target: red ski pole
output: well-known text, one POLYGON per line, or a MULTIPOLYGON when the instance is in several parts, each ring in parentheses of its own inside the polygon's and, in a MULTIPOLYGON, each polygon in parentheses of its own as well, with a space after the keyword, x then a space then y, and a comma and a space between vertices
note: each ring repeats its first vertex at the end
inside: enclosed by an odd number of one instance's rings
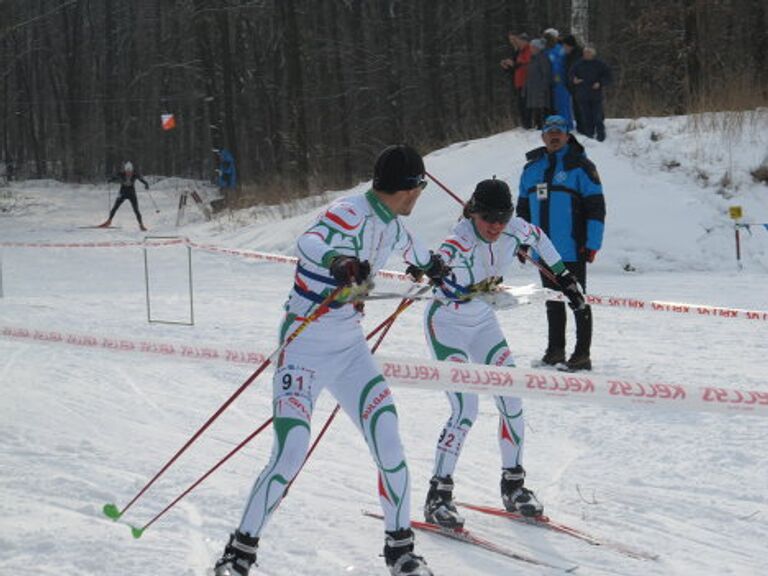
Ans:
POLYGON ((274 359, 312 323, 330 310, 330 305, 345 287, 340 285, 324 299, 320 304, 283 342, 252 374, 207 420, 163 466, 128 503, 121 512, 114 503, 108 503, 103 506, 103 511, 106 516, 114 520, 119 519, 154 483, 203 433, 232 403, 271 363, 274 359))
MULTIPOLYGON (((244 447, 254 438, 273 422, 273 417, 270 417, 197 480, 141 528, 130 526, 134 538, 141 538, 143 532, 164 515, 182 499, 227 461, 244 447)), ((373 330, 368 335, 365 339, 369 340, 376 334, 384 328, 385 332, 380 336, 372 352, 378 347, 397 316, 415 301, 405 297, 396 310, 373 330)), ((299 471, 300 472, 306 462, 314 451, 319 442, 325 434, 340 408, 338 403, 332 412, 309 450, 299 471)), ((285 489, 286 494, 293 481, 285 489)), ((119 516, 113 519, 118 520, 119 516)))

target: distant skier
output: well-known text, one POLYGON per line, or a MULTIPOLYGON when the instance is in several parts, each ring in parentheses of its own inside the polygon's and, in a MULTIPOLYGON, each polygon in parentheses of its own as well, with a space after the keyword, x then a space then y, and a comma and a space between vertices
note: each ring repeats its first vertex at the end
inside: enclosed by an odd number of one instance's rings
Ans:
POLYGON ((120 182, 121 185, 118 196, 110 212, 108 219, 98 226, 102 228, 109 227, 115 214, 124 201, 129 200, 132 206, 141 230, 146 231, 139 208, 135 185, 136 179, 144 184, 146 190, 150 186, 141 175, 134 171, 133 165, 130 161, 126 161, 122 170, 109 179, 110 182, 120 182))
MULTIPOLYGON (((410 476, 398 430, 398 414, 388 385, 373 359, 361 329, 359 308, 351 304, 336 300, 330 304, 331 311, 307 326, 302 335, 282 352, 274 374, 272 393, 274 437, 271 459, 254 484, 237 530, 232 535, 214 569, 215 576, 246 576, 256 560, 258 543, 265 527, 303 463, 309 447, 312 417, 318 395, 327 387, 362 434, 378 469, 378 491, 385 518, 384 558, 392 576, 433 576, 424 559, 414 553, 414 536, 410 524, 410 476)), ((450 272, 439 256, 431 254, 412 237, 399 217, 409 215, 426 184, 423 158, 410 146, 400 145, 383 149, 376 162, 372 189, 366 193, 336 200, 298 240, 298 260, 294 285, 287 302, 280 332, 282 339, 296 329, 336 287, 364 283, 384 265, 394 251, 437 283, 450 272)), ((316 518, 324 530, 328 530, 329 518, 316 518)), ((313 519, 310 513, 302 521, 313 519)))
MULTIPOLYGON (((444 289, 448 296, 457 297, 457 302, 434 301, 424 312, 425 335, 433 357, 438 360, 463 363, 472 362, 500 366, 516 366, 494 310, 487 302, 471 298, 472 291, 488 291, 501 282, 502 271, 517 259, 524 259, 529 247, 535 250, 558 277, 559 283, 573 308, 585 306, 584 297, 573 274, 569 272, 551 241, 539 227, 513 216, 514 207, 509 186, 501 180, 489 179, 478 183, 470 200, 465 206, 462 218, 443 242, 438 252, 452 269, 453 275, 445 280, 444 289)), ((453 502, 453 474, 467 436, 478 415, 478 394, 446 392, 452 412, 442 430, 437 443, 432 477, 423 513, 427 521, 449 528, 461 527, 464 522, 453 502)), ((543 507, 532 491, 525 487, 525 471, 522 464, 524 429, 522 402, 518 397, 494 396, 499 416, 498 442, 501 454, 501 497, 506 510, 528 516, 542 515, 543 507)), ((517 329, 517 337, 525 337, 525 330, 517 329)))

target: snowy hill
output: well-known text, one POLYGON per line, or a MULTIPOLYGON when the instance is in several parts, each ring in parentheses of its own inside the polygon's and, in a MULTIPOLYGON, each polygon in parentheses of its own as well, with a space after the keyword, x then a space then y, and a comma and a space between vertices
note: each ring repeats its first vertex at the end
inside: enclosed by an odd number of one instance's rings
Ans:
MULTIPOLYGON (((0 575, 206 575, 237 522, 250 486, 268 457, 272 431, 265 431, 137 539, 100 513, 105 501, 124 506, 258 365, 225 361, 274 350, 282 302, 292 281, 292 266, 193 249, 194 325, 147 323, 142 238, 128 205, 123 205, 110 230, 79 228, 103 221, 116 191, 112 186, 78 186, 36 181, 0 188, 0 391, 0 575), (211 359, 211 350, 232 352, 211 359)), ((636 559, 559 534, 467 511, 468 526, 497 543, 558 566, 578 565, 578 575, 765 575, 765 543, 768 539, 768 459, 765 454, 766 418, 750 415, 663 411, 642 404, 630 409, 553 399, 527 400, 526 463, 529 481, 553 518, 598 537, 659 555, 657 561, 636 559)), ((767 311, 768 230, 758 225, 742 232, 742 271, 736 267, 731 205, 743 206, 746 222, 768 223, 768 185, 753 182, 749 172, 764 162, 768 145, 768 111, 759 111, 728 120, 720 116, 608 121, 608 141, 583 143, 602 176, 608 209, 605 246, 590 272, 590 290, 602 294, 767 311)), ((360 515, 360 509, 378 510, 374 467, 351 422, 339 416, 261 538, 258 575, 384 574, 382 525, 360 515)), ((765 374, 768 322, 595 307, 594 374, 768 392, 765 374)), ((191 184, 177 179, 150 178, 152 199, 139 189, 140 204, 152 236, 183 236, 224 248, 292 254, 295 237, 314 217, 318 208, 295 204, 290 218, 276 218, 277 209, 254 209, 205 222, 192 204, 177 229, 178 193, 191 184)), ((270 373, 263 375, 127 513, 124 521, 141 527, 270 416, 270 373)), ((476 181, 494 174, 516 186, 526 151, 540 144, 539 134, 517 130, 436 150, 426 158, 427 170, 461 197, 468 197, 476 181)), ((434 444, 449 408, 442 395, 399 387, 395 391, 413 484, 412 510, 418 520, 431 471, 434 444)), ((486 397, 455 474, 458 499, 498 506, 499 463, 494 403, 486 397)), ((419 532, 418 549, 439 576, 559 573, 419 532)), ((180 322, 189 318, 187 246, 176 244, 148 250, 154 317, 180 322)), ((547 337, 543 306, 535 304, 499 314, 519 367, 542 354, 547 337)), ((431 246, 438 242, 458 216, 458 204, 431 182, 407 223, 431 246)), ((386 356, 427 357, 421 323, 423 305, 415 305, 395 325, 380 350, 386 356)), ((394 301, 369 303, 365 325, 371 330, 395 307, 394 301)), ((510 270, 505 282, 519 286, 537 281, 529 265, 510 270)), ((325 392, 315 413, 315 434, 335 404, 325 392)), ((328 192, 328 197, 366 190, 366 182, 349 191, 328 192)))

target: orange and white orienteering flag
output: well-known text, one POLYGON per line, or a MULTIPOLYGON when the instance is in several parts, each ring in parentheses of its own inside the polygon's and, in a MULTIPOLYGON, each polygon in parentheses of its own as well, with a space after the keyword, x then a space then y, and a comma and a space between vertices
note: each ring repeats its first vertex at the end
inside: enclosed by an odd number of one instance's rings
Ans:
POLYGON ((168 131, 174 129, 176 126, 175 116, 172 114, 161 114, 161 123, 163 131, 168 131))

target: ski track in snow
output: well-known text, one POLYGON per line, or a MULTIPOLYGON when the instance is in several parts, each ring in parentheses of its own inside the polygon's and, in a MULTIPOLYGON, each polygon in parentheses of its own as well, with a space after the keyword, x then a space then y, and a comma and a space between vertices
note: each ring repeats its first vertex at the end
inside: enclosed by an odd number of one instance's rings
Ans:
MULTIPOLYGON (((273 434, 269 428, 135 541, 122 520, 115 524, 100 513, 106 501, 124 506, 256 367, 0 338, 0 574, 51 576, 114 575, 207 576, 238 519, 254 478, 268 458, 273 434)), ((639 560, 559 534, 466 510, 469 529, 502 545, 558 565, 579 565, 576 573, 600 576, 697 575, 759 576, 768 572, 767 421, 755 416, 664 411, 648 407, 620 408, 553 400, 526 400, 526 465, 529 480, 551 517, 598 537, 660 555, 658 561, 639 560)), ((768 221, 768 194, 741 175, 754 167, 766 143, 744 140, 739 157, 712 151, 705 161, 713 180, 728 166, 740 188, 732 202, 690 179, 705 139, 685 138, 683 118, 609 122, 609 140, 585 143, 603 178, 608 206, 606 243, 589 275, 589 290, 599 294, 767 310, 768 233, 761 229, 744 238, 744 271, 736 272, 732 228, 723 213, 729 203, 742 203, 753 220, 768 221), (682 161, 678 171, 660 170, 669 158, 682 161), (636 273, 622 272, 627 262, 638 268, 636 273)), ((0 325, 123 338, 181 342, 269 353, 274 349, 282 302, 293 278, 291 266, 194 251, 195 327, 146 323, 143 252, 140 247, 86 249, 1 248, 4 298, 0 299, 0 325)), ((374 467, 352 423, 339 416, 262 536, 257 575, 385 575, 381 522, 360 516, 361 509, 378 510, 374 467)), ((596 373, 698 385, 764 390, 768 323, 595 307, 593 358, 596 373)), ((120 208, 114 231, 75 228, 103 220, 113 187, 33 182, 14 185, 19 211, 0 219, 0 242, 141 241, 129 207, 120 208)), ((126 514, 124 521, 141 527, 271 414, 270 372, 259 378, 126 514)), ((295 237, 317 213, 316 207, 280 222, 256 208, 257 223, 240 227, 245 215, 224 216, 209 225, 190 207, 182 229, 174 228, 180 179, 169 179, 152 186, 160 215, 140 189, 139 199, 153 235, 181 235, 220 246, 291 254, 295 237)), ((525 151, 539 144, 537 134, 516 131, 447 147, 426 158, 429 171, 467 197, 475 182, 493 173, 516 184, 525 151)), ((418 519, 431 472, 435 441, 448 414, 448 402, 432 392, 394 388, 411 475, 413 516, 418 519)), ((456 473, 457 499, 498 506, 499 459, 495 436, 497 419, 491 398, 481 398, 480 415, 469 436, 456 473)), ((548 575, 562 572, 513 561, 439 536, 417 533, 417 549, 439 576, 478 574, 548 575)), ((186 247, 150 249, 154 311, 168 319, 187 316, 186 247)), ((499 313, 518 366, 527 366, 543 352, 547 340, 543 306, 535 304, 499 313)), ((458 214, 457 205, 431 183, 410 221, 410 227, 432 246, 444 235, 458 214)), ((423 302, 401 315, 382 346, 382 356, 428 356, 422 330, 423 302)), ((365 328, 377 326, 397 301, 368 303, 365 328)), ((336 403, 327 392, 320 399, 313 419, 316 434, 336 403)), ((514 267, 505 281, 518 286, 538 281, 533 269, 514 267)))

